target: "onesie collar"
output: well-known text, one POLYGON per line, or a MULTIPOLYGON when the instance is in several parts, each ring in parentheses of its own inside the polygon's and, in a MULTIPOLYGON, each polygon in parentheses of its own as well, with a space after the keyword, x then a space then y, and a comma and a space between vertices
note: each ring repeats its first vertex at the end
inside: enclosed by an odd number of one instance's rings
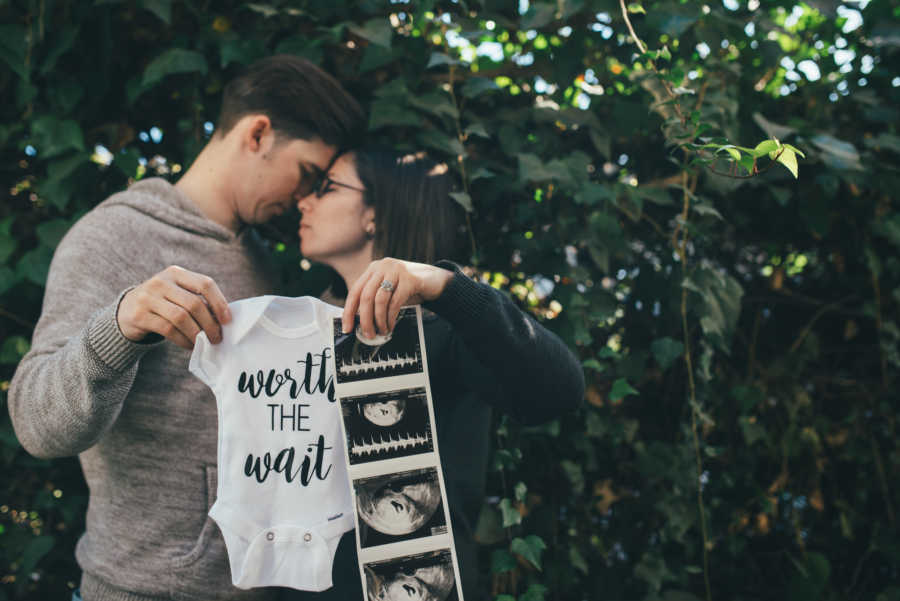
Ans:
POLYGON ((260 321, 269 305, 277 298, 286 298, 294 302, 302 300, 312 306, 317 324, 321 318, 320 311, 315 298, 309 297, 279 297, 272 295, 266 295, 232 302, 228 305, 232 315, 232 322, 223 328, 223 335, 229 339, 230 344, 238 344, 249 331, 260 321))

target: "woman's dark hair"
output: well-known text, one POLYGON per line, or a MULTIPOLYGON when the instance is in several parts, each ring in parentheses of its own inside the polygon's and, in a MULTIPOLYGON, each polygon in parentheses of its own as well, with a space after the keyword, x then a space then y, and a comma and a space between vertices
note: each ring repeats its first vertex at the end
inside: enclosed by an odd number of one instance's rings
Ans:
POLYGON ((446 165, 432 160, 420 154, 401 157, 393 152, 375 149, 354 150, 357 173, 365 190, 363 197, 364 203, 375 208, 374 258, 388 257, 430 264, 441 259, 460 260, 460 228, 463 217, 463 209, 449 194, 455 190, 453 178, 446 165))
POLYGON ((267 115, 277 135, 289 139, 320 139, 326 144, 342 148, 353 144, 364 123, 364 114, 360 106, 341 86, 334 78, 306 59, 288 55, 274 55, 251 64, 225 86, 216 133, 227 134, 244 115, 259 113, 267 115))

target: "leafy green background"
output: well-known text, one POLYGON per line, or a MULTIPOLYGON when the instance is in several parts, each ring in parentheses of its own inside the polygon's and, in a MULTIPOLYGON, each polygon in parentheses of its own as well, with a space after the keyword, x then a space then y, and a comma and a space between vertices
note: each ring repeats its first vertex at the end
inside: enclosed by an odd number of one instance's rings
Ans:
MULTIPOLYGON (((360 1, 239 3, 166 0, 0 0, 0 169, 5 200, 0 206, 0 396, 29 343, 53 249, 72 222, 104 198, 141 176, 176 177, 210 136, 223 83, 243 64, 276 51, 305 56, 331 72, 370 109, 369 128, 376 139, 404 150, 427 149, 461 175, 465 188, 455 199, 470 207, 471 261, 477 276, 506 291, 568 342, 583 361, 589 389, 583 411, 532 429, 498 417, 489 488, 478 529, 485 590, 498 600, 629 599, 684 601, 695 599, 899 599, 898 492, 897 394, 900 213, 897 206, 900 7, 897 1, 655 0, 624 4, 610 0, 386 2, 360 1), (641 44, 629 36, 626 14, 641 44)), ((82 528, 87 494, 76 459, 38 461, 21 450, 4 410, 0 423, 0 599, 58 599, 79 580, 72 549, 82 528)), ((322 272, 301 270, 291 223, 266 229, 299 292, 322 286, 322 272)))

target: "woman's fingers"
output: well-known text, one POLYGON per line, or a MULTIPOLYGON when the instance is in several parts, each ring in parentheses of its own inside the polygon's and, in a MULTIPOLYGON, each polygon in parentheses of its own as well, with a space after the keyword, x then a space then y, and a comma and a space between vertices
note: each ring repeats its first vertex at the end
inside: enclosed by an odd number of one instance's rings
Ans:
POLYGON ((398 297, 400 290, 399 290, 405 274, 385 274, 385 275, 378 287, 374 299, 374 308, 375 324, 380 334, 387 334, 393 328, 389 324, 389 307, 393 300, 398 297), (389 289, 385 287, 384 282, 390 282, 389 289))
POLYGON ((415 292, 410 278, 406 277, 401 277, 398 282, 392 295, 386 313, 388 321, 388 330, 392 332, 396 325, 398 315, 401 307, 409 303, 410 296, 415 292))
POLYGON ((386 276, 382 270, 379 269, 374 271, 360 292, 359 297, 359 306, 358 311, 361 329, 364 335, 369 338, 373 338, 376 334, 375 327, 375 299, 382 281, 386 276))
POLYGON ((349 290, 345 302, 342 318, 342 332, 347 333, 352 331, 354 327, 356 315, 360 306, 360 298, 362 290, 368 281, 372 276, 374 263, 373 262, 357 280, 349 290))
POLYGON ((353 327, 353 317, 358 314, 360 326, 363 334, 368 337, 372 337, 378 333, 384 334, 393 330, 396 324, 398 314, 402 306, 423 302, 423 274, 427 275, 431 269, 438 270, 430 266, 407 262, 391 258, 384 258, 371 263, 364 273, 351 288, 346 299, 343 316, 343 332, 349 332, 353 327), (384 281, 390 282, 391 291, 383 287, 384 281))

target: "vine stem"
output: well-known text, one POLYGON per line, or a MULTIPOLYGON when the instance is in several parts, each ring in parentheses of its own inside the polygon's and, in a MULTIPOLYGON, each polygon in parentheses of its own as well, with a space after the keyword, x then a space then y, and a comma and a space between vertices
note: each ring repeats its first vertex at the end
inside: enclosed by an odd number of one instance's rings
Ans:
MULTIPOLYGON (((694 376, 687 312, 687 289, 682 285, 681 298, 681 313, 686 365, 689 389, 689 397, 691 408, 691 425, 697 472, 697 499, 700 518, 703 547, 703 572, 707 601, 712 601, 711 588, 709 574, 709 542, 703 498, 702 478, 703 468, 697 422, 698 413, 696 395, 696 387, 694 376)), ((681 261, 683 276, 688 277, 686 248, 688 237, 686 225, 690 207, 690 195, 688 191, 688 175, 685 169, 682 178, 682 185, 684 192, 684 201, 682 215, 682 229, 681 240, 677 247, 677 251, 681 261)))
POLYGON ((631 36, 635 41, 641 53, 646 53, 646 47, 637 35, 633 27, 627 14, 627 8, 625 4, 624 0, 620 0, 620 5, 623 16, 631 36))
MULTIPOLYGON (((457 136, 461 146, 464 150, 465 137, 462 131, 461 124, 461 112, 462 108, 456 96, 454 87, 455 65, 450 63, 449 68, 449 90, 453 104, 456 109, 456 114, 454 118, 457 136)), ((466 224, 471 246, 473 261, 477 267, 477 248, 472 225, 470 211, 465 210, 466 224)), ((471 198, 469 183, 465 164, 464 155, 460 154, 457 158, 459 163, 462 182, 465 193, 471 198)), ((445 24, 443 33, 447 33, 445 24)), ((446 40, 446 36, 442 36, 442 39, 446 40)))

